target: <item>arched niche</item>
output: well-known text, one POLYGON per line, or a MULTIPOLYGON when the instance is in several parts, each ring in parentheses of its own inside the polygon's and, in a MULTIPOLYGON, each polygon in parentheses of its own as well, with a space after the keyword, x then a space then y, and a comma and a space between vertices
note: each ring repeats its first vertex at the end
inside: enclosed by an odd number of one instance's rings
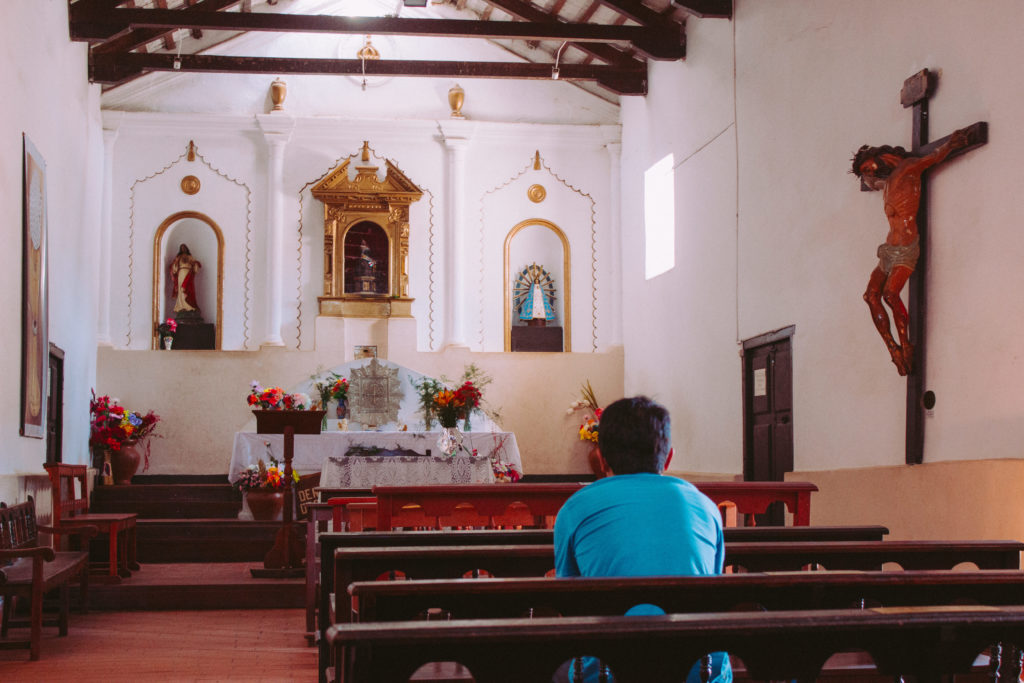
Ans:
POLYGON ((391 278, 391 241, 387 232, 381 225, 372 220, 361 220, 348 227, 343 234, 343 270, 342 277, 344 294, 373 295, 388 295, 391 278))
POLYGON ((154 236, 153 263, 152 348, 159 348, 157 326, 173 314, 172 284, 169 269, 182 243, 188 245, 189 251, 203 265, 197 277, 196 296, 204 321, 215 323, 215 349, 221 349, 223 310, 224 239, 221 229, 208 215, 193 211, 181 211, 168 216, 158 228, 154 236))
POLYGON ((555 282, 557 291, 554 308, 556 323, 564 327, 563 350, 567 352, 571 351, 571 269, 570 246, 564 232, 555 224, 547 220, 534 218, 523 221, 512 228, 506 236, 504 246, 504 351, 510 352, 514 311, 512 301, 514 284, 517 274, 525 267, 535 263, 543 266, 555 282))

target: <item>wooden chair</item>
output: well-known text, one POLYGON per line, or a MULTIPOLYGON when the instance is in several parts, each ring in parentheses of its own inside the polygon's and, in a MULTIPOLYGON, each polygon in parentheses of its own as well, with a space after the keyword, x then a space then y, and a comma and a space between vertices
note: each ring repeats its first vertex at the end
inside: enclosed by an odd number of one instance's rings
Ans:
POLYGON ((51 547, 39 545, 38 534, 40 530, 50 534, 63 533, 77 533, 87 537, 96 535, 96 527, 80 526, 75 529, 59 529, 39 525, 36 520, 34 499, 29 495, 28 501, 9 507, 0 502, 0 595, 3 599, 2 622, 0 633, 4 640, 0 642, 2 648, 25 647, 30 648, 30 660, 38 660, 40 655, 41 630, 43 625, 58 625, 60 637, 68 634, 69 583, 77 579, 80 584, 80 605, 84 612, 88 606, 88 556, 86 552, 55 552, 51 547), (13 606, 15 599, 28 598, 31 606, 28 624, 30 628, 29 640, 7 640, 8 631, 13 621, 13 606), (43 596, 55 589, 59 590, 59 612, 55 619, 43 620, 43 596))
MULTIPOLYGON (((60 463, 52 463, 44 466, 50 477, 52 490, 54 527, 74 527, 89 525, 96 527, 100 534, 108 536, 108 563, 91 563, 91 571, 106 582, 116 583, 130 576, 132 570, 138 570, 136 531, 137 513, 89 513, 89 504, 86 466, 60 463)), ((58 532, 54 538, 54 546, 60 549, 62 533, 58 532)))

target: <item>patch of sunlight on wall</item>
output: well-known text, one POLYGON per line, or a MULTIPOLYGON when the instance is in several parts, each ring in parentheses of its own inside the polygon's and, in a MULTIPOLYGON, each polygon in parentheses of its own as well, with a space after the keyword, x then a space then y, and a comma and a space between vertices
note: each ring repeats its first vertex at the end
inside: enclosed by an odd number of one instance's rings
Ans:
POLYGON ((649 280, 672 269, 675 264, 675 253, 674 236, 675 232, 674 199, 674 156, 670 154, 653 165, 644 174, 644 222, 645 244, 645 278, 649 280))

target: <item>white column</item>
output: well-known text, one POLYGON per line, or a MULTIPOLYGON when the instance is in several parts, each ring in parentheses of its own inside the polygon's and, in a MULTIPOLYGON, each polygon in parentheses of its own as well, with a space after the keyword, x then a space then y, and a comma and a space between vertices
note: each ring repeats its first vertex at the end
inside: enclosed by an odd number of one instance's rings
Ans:
POLYGON ((623 345, 622 297, 623 283, 621 235, 622 231, 621 172, 621 142, 610 142, 605 146, 609 159, 609 229, 608 251, 610 258, 610 276, 606 296, 608 305, 599 305, 599 309, 610 311, 610 319, 608 323, 608 343, 612 345, 623 345))
POLYGON ((467 298, 466 293, 466 234, 464 210, 465 202, 465 175, 466 153, 469 143, 469 138, 445 136, 444 143, 447 150, 448 172, 448 184, 446 196, 447 212, 444 269, 447 276, 445 302, 446 312, 442 348, 450 346, 467 346, 466 325, 467 298))
POLYGON ((118 135, 118 129, 103 128, 104 159, 104 171, 99 232, 99 241, 97 309, 97 344, 101 346, 113 346, 110 334, 111 262, 110 253, 112 245, 112 233, 113 159, 114 145, 118 135))
POLYGON ((282 336, 283 277, 284 227, 284 154, 294 126, 294 119, 277 116, 262 115, 258 117, 268 149, 267 188, 266 287, 266 330, 262 346, 285 346, 282 336))

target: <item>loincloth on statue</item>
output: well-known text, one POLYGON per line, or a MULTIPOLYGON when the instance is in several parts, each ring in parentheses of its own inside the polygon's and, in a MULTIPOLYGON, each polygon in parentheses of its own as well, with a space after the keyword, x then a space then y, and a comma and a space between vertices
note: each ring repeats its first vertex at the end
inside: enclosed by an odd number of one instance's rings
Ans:
POLYGON ((919 237, 918 235, 910 245, 892 245, 884 243, 878 246, 877 255, 879 259, 879 268, 887 275, 891 273, 895 266, 904 266, 913 271, 920 255, 919 237))

